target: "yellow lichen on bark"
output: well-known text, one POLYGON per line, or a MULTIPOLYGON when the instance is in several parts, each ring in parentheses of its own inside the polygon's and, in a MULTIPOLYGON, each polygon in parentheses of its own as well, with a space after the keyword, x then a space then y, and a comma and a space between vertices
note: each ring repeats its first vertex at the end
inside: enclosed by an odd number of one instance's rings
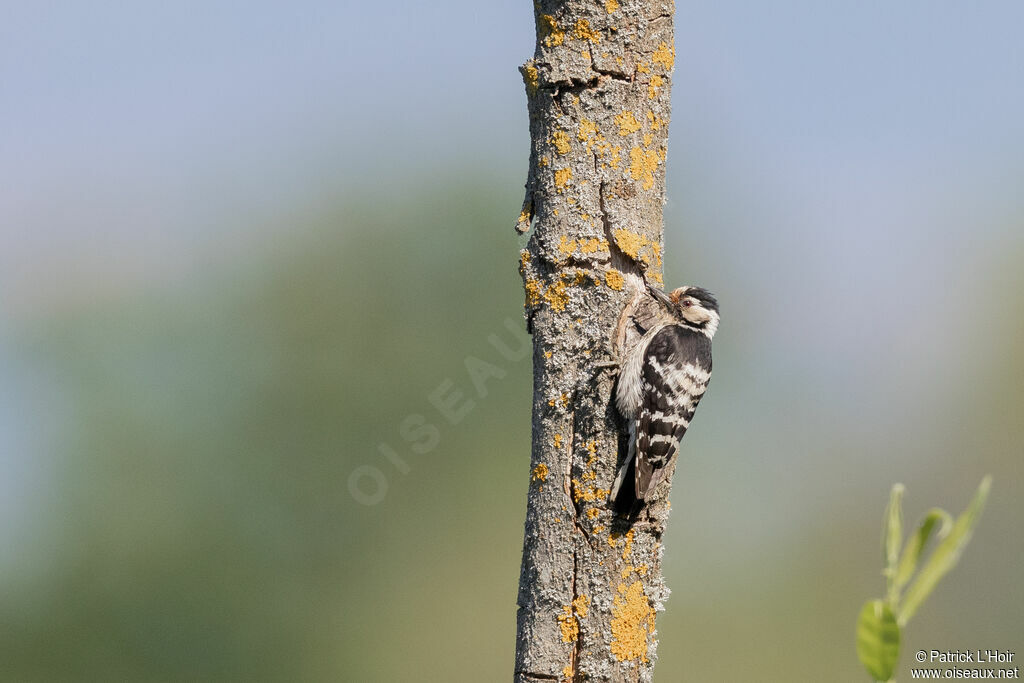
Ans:
POLYGON ((622 559, 627 559, 630 554, 631 554, 634 535, 634 529, 630 529, 627 533, 625 537, 625 541, 624 548, 622 554, 622 559))
POLYGON ((565 283, 560 281, 546 289, 544 294, 544 298, 549 304, 552 310, 557 312, 564 311, 569 299, 565 283))
POLYGON ((545 481, 549 473, 549 469, 547 465, 543 463, 538 463, 531 472, 531 480, 538 481, 545 481))
POLYGON ((556 169, 554 175, 554 180, 557 192, 561 192, 571 179, 572 177, 572 172, 571 168, 556 169))
POLYGON ((557 151, 560 155, 565 155, 572 149, 569 141, 569 137, 565 131, 556 131, 552 136, 551 140, 557 151))
POLYGON ((571 604, 563 606, 564 613, 557 616, 562 638, 562 642, 567 643, 575 642, 578 638, 579 628, 578 622, 573 613, 571 604))
POLYGON ((674 67, 675 53, 674 47, 671 47, 664 41, 659 44, 652 57, 652 63, 661 65, 666 71, 670 71, 674 67))
POLYGON ((620 162, 622 149, 621 146, 616 145, 612 149, 612 153, 608 163, 613 168, 617 168, 620 162))
POLYGON ((568 643, 574 642, 578 639, 579 629, 579 619, 587 617, 590 601, 586 595, 581 594, 568 605, 562 606, 563 614, 558 615, 558 620, 563 642, 568 643))
POLYGON ((553 438, 553 444, 556 449, 561 449, 562 447, 563 438, 561 434, 556 434, 553 438))
POLYGON ((539 87, 539 72, 535 65, 531 62, 530 62, 523 66, 522 73, 527 90, 529 96, 535 95, 539 87))
POLYGON ((619 3, 615 0, 606 0, 605 5, 606 10, 607 14, 611 14, 619 9, 619 3))
POLYGON ((648 85, 648 91, 649 99, 654 99, 657 94, 657 90, 663 86, 663 77, 660 75, 653 75, 648 85))
POLYGON ((588 487, 584 486, 583 482, 578 479, 573 479, 572 482, 574 488, 573 493, 573 498, 575 502, 588 502, 603 501, 611 491, 607 489, 600 489, 592 486, 588 487))
POLYGON ((632 111, 626 110, 615 116, 614 121, 618 127, 620 136, 626 136, 640 129, 641 125, 636 119, 632 111))
POLYGON ((538 24, 540 28, 544 44, 548 47, 554 47, 562 45, 564 41, 564 31, 560 29, 554 18, 550 15, 541 15, 538 20, 538 24))
POLYGON ((648 243, 645 237, 631 230, 621 228, 614 230, 613 234, 617 245, 626 255, 635 260, 639 258, 640 250, 648 243))
POLYGON ((575 28, 575 38, 588 40, 592 43, 597 44, 600 42, 600 34, 593 29, 592 29, 588 20, 582 18, 577 21, 575 28))
POLYGON ((577 137, 580 142, 586 143, 593 137, 597 135, 597 126, 595 122, 585 118, 581 118, 578 129, 577 137))
POLYGON ((619 291, 623 289, 625 282, 623 275, 618 270, 610 270, 606 276, 606 283, 609 288, 619 291))
POLYGON ((647 664, 648 635, 655 631, 655 611, 650 605, 642 585, 638 579, 628 587, 620 582, 613 602, 611 628, 612 633, 611 652, 618 661, 634 660, 638 659, 647 664))
POLYGON ((639 147, 633 147, 630 152, 630 173, 634 180, 642 180, 642 188, 649 191, 654 185, 654 173, 657 168, 659 157, 657 153, 653 151, 643 149, 639 147))
POLYGON ((530 278, 525 281, 524 286, 526 297, 526 302, 527 306, 534 306, 539 305, 542 299, 541 286, 537 279, 530 278))

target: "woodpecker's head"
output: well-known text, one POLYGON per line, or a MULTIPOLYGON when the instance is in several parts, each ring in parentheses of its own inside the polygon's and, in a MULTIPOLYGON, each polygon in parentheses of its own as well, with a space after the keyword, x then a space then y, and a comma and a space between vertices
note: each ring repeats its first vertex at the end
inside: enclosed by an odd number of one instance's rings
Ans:
POLYGON ((661 290, 648 286, 649 290, 653 296, 667 308, 668 312, 682 324, 700 330, 710 338, 714 336, 720 320, 717 301, 713 295, 703 288, 687 286, 678 288, 667 294, 661 290))

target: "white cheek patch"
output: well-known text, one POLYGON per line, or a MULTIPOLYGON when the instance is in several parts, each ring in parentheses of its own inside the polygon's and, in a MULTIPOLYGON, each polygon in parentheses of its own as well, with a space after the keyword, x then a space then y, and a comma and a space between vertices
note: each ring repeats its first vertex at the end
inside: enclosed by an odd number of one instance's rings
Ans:
POLYGON ((701 306, 695 305, 682 309, 683 317, 689 321, 696 324, 701 324, 711 320, 711 313, 701 306))

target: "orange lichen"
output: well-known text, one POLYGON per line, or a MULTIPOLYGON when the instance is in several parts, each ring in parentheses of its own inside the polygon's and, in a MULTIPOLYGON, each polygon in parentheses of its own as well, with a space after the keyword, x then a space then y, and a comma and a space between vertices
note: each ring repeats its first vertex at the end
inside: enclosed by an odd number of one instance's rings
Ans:
POLYGON ((631 572, 635 572, 641 576, 645 576, 649 568, 647 564, 644 564, 639 566, 634 566, 630 565, 621 571, 621 575, 623 579, 626 579, 631 572))
POLYGON ((648 85, 648 91, 649 99, 654 99, 657 94, 657 90, 663 86, 663 77, 660 75, 653 75, 648 85))
POLYGON ((643 138, 643 142, 645 147, 649 147, 653 141, 653 137, 651 133, 644 133, 643 138))
POLYGON ((608 163, 612 168, 617 168, 620 162, 621 158, 622 147, 617 145, 612 148, 612 153, 608 163))
POLYGON ((594 519, 600 515, 600 510, 597 508, 591 508, 586 511, 586 516, 590 519, 594 519))
POLYGON ((554 180, 557 192, 561 192, 571 179, 572 177, 572 172, 571 168, 566 168, 562 169, 557 169, 554 174, 554 180))
POLYGON ((655 51, 652 57, 653 64, 660 64, 666 71, 670 71, 674 67, 675 53, 674 47, 671 47, 663 40, 655 51))
MULTIPOLYGON (((607 240, 600 238, 587 238, 579 240, 579 248, 583 253, 588 254, 599 252, 608 251, 608 245, 607 240)), ((589 218, 589 216, 585 214, 582 216, 585 220, 589 218)))
POLYGON ((615 12, 615 11, 619 9, 619 5, 617 0, 606 0, 605 5, 606 10, 607 14, 611 14, 615 12))
POLYGON ((571 681, 574 676, 572 665, 566 665, 562 671, 562 676, 570 681, 571 681))
POLYGON ((553 438, 553 444, 556 449, 562 449, 563 438, 561 434, 556 434, 553 438))
POLYGON ((661 246, 660 244, 652 242, 650 244, 655 260, 656 265, 660 266, 662 265, 661 246))
POLYGON ((585 595, 581 595, 576 598, 568 605, 563 606, 563 614, 558 615, 557 620, 558 620, 563 642, 568 643, 575 642, 579 634, 579 624, 578 619, 587 617, 589 605, 589 598, 585 595))
POLYGON ((593 137, 597 135, 597 126, 595 122, 582 117, 578 128, 577 137, 580 142, 588 142, 593 137))
POLYGON ((526 297, 526 304, 529 306, 536 306, 542 301, 541 285, 536 279, 530 278, 525 281, 524 286, 526 297))
POLYGON ((617 245, 626 255, 635 260, 639 258, 640 250, 649 243, 647 239, 641 235, 633 231, 625 229, 616 229, 613 234, 617 245))
POLYGON ((549 161, 547 157, 546 156, 542 156, 539 161, 539 165, 542 167, 546 167, 549 163, 549 161))
POLYGON ((538 19, 538 24, 544 44, 548 47, 553 47, 562 45, 564 41, 564 31, 560 29, 556 21, 551 15, 541 15, 538 19))
POLYGON ((563 407, 567 406, 569 399, 568 395, 566 393, 562 393, 559 397, 549 399, 548 403, 549 407, 555 407, 556 403, 560 403, 563 407))
POLYGON ((571 149, 569 137, 565 131, 556 131, 552 136, 551 141, 554 145, 558 153, 562 155, 567 154, 571 149))
POLYGON ((584 39, 596 44, 600 42, 600 35, 598 32, 591 28, 589 21, 581 18, 577 22, 575 28, 575 36, 579 39, 584 39))
POLYGON ((604 489, 599 489, 595 487, 584 487, 583 482, 578 479, 572 479, 573 489, 573 498, 575 502, 579 502, 583 501, 588 502, 603 501, 611 491, 604 489))
POLYGON ((627 533, 625 537, 625 541, 624 548, 622 554, 622 559, 627 559, 630 554, 631 554, 634 535, 634 530, 630 529, 627 533))
POLYGON ((563 605, 564 613, 557 616, 558 621, 562 636, 562 642, 567 643, 575 642, 578 638, 579 628, 578 622, 573 613, 572 605, 563 605))
POLYGON ((582 618, 586 617, 588 613, 589 599, 586 595, 580 595, 571 603, 577 615, 582 618))
POLYGON ((647 663, 648 634, 655 631, 655 611, 651 606, 644 592, 643 586, 638 579, 627 587, 624 583, 619 583, 613 602, 611 626, 612 640, 610 647, 612 653, 618 661, 634 660, 638 659, 647 663))
POLYGON ((531 473, 531 480, 536 481, 545 481, 549 473, 549 469, 547 465, 543 463, 538 463, 533 469, 531 473))
POLYGON ((659 158, 657 153, 653 151, 641 149, 640 147, 632 147, 630 154, 630 173, 634 180, 642 180, 643 189, 650 190, 654 184, 654 172, 657 168, 659 158))
POLYGON ((632 111, 626 110, 615 116, 614 121, 619 128, 619 135, 624 136, 628 135, 640 129, 641 125, 636 119, 632 111))
POLYGON ((538 70, 534 64, 531 62, 523 66, 521 73, 528 93, 531 96, 535 95, 539 87, 539 74, 538 70))
POLYGON ((553 311, 559 312, 564 310, 569 300, 565 282, 560 281, 547 289, 544 293, 543 297, 549 304, 553 311))
POLYGON ((566 236, 562 234, 558 248, 559 252, 564 255, 571 255, 575 250, 577 246, 576 240, 568 240, 566 236))
POLYGON ((606 276, 606 282, 608 287, 615 290, 620 291, 623 289, 625 282, 623 275, 618 270, 610 270, 606 276))
POLYGON ((646 63, 641 61, 637 63, 636 68, 638 73, 649 74, 650 70, 646 63))

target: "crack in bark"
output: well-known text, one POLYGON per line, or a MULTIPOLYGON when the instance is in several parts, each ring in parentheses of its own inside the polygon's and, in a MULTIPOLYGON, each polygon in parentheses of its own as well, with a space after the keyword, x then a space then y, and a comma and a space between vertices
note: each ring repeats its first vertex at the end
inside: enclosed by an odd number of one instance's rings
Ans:
POLYGON ((559 681, 562 677, 554 675, 519 670, 514 671, 514 676, 521 676, 541 680, 550 680, 559 681))
MULTIPOLYGON (((570 669, 571 673, 570 680, 576 681, 579 675, 577 668, 582 648, 583 628, 578 628, 577 635, 570 661, 570 669)), ((573 566, 572 589, 573 601, 571 602, 574 613, 578 613, 576 603, 579 597, 577 590, 578 564, 578 552, 574 547, 573 556, 573 566)), ((578 614, 576 617, 578 622, 579 618, 578 614)))
MULTIPOLYGON (((576 423, 576 411, 572 410, 570 414, 570 428, 569 451, 566 463, 564 491, 573 510, 573 521, 574 527, 585 539, 593 549, 593 542, 588 532, 580 523, 581 510, 575 496, 576 485, 572 475, 572 469, 575 451, 576 423)), ((574 390, 570 398, 571 405, 576 405, 577 390, 574 390)), ((574 553, 574 568, 576 558, 574 553)))
POLYGON ((635 71, 631 74, 624 71, 621 71, 609 69, 604 69, 592 64, 592 70, 604 77, 620 82, 632 84, 635 79, 636 73, 635 71))

